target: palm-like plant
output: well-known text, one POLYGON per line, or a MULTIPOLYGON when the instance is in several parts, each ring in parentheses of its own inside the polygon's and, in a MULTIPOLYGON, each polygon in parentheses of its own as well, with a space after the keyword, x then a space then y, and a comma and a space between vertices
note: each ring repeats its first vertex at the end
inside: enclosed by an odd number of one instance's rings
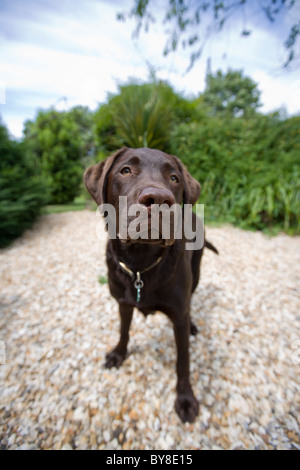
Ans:
POLYGON ((162 85, 147 84, 145 85, 130 85, 123 88, 118 98, 114 103, 111 111, 116 129, 117 138, 121 144, 135 148, 144 147, 155 148, 163 150, 167 150, 170 136, 172 115, 170 108, 164 99, 162 85))

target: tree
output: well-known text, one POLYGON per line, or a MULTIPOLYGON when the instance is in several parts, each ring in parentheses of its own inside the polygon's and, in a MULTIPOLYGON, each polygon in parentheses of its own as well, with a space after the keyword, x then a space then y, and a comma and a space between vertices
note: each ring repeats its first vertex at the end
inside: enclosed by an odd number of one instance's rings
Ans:
MULTIPOLYGON (((166 55, 177 50, 180 46, 184 49, 190 49, 190 69, 201 55, 205 44, 211 35, 221 31, 225 24, 239 12, 242 14, 243 20, 249 16, 253 17, 254 12, 258 20, 265 16, 274 30, 279 20, 295 5, 296 0, 265 0, 256 4, 253 11, 253 0, 183 0, 165 0, 159 4, 163 3, 165 12, 163 23, 170 26, 163 54, 166 55)), ((153 11, 155 10, 154 0, 133 0, 133 5, 129 12, 118 13, 117 18, 123 21, 127 18, 135 18, 137 25, 133 35, 138 36, 143 26, 147 32, 151 24, 156 21, 153 11)), ((283 43, 287 54, 283 66, 287 67, 300 58, 299 51, 300 21, 296 19, 283 43)), ((244 20, 240 35, 247 37, 253 32, 245 26, 244 20)))
POLYGON ((26 121, 24 130, 25 140, 28 152, 43 176, 47 181, 50 190, 52 203, 60 204, 72 201, 78 195, 82 179, 82 174, 85 162, 87 156, 94 151, 93 136, 91 132, 92 124, 92 119, 88 110, 81 107, 77 107, 68 112, 59 112, 53 109, 39 112, 35 121, 26 121))
POLYGON ((12 240, 20 235, 25 229, 30 227, 41 211, 41 209, 47 202, 47 191, 45 191, 45 183, 30 160, 26 158, 26 153, 23 145, 10 139, 5 126, 0 123, 0 229, 0 247, 7 246, 12 240))
POLYGON ((75 122, 78 127, 78 131, 80 135, 80 147, 79 145, 80 160, 84 167, 88 166, 92 162, 94 161, 95 154, 97 149, 96 148, 93 114, 88 107, 82 106, 74 106, 68 113, 69 119, 75 122))
POLYGON ((248 77, 243 77, 242 71, 235 71, 229 70, 225 75, 220 70, 214 75, 208 72, 206 79, 206 88, 203 97, 203 102, 208 106, 210 114, 215 115, 221 113, 231 117, 248 116, 254 112, 260 105, 259 101, 260 97, 260 93, 257 88, 257 84, 248 77))

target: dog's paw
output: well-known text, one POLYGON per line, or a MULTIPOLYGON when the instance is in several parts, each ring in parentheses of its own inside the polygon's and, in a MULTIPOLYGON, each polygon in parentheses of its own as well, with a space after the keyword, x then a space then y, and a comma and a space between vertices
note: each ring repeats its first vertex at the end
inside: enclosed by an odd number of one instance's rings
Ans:
POLYGON ((119 368, 124 360, 126 356, 119 353, 115 350, 114 350, 107 354, 106 354, 104 366, 106 367, 104 368, 112 368, 114 367, 119 368))
POLYGON ((199 412, 199 406, 198 402, 194 396, 192 392, 190 393, 192 394, 178 394, 177 398, 175 402, 175 409, 180 418, 184 423, 187 422, 191 423, 194 422, 199 412))

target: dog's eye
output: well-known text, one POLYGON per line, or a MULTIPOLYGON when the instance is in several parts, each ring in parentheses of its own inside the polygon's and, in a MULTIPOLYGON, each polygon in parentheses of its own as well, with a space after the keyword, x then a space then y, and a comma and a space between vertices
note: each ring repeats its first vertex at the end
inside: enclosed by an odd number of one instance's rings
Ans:
POLYGON ((176 176, 178 175, 171 175, 170 179, 171 179, 172 182, 177 182, 178 184, 179 180, 180 179, 176 176))
POLYGON ((131 171, 129 167, 124 167, 123 169, 122 167, 121 174, 126 175, 131 173, 131 171))

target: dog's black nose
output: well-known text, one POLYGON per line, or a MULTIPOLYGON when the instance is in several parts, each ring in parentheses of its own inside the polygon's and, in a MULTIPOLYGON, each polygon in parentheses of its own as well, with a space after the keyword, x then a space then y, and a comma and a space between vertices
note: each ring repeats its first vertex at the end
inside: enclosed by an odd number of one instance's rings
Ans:
POLYGON ((175 203, 175 199, 172 193, 168 189, 162 188, 146 187, 148 188, 143 189, 138 199, 138 202, 143 205, 150 208, 154 204, 163 205, 161 204, 166 204, 170 207, 175 203))

